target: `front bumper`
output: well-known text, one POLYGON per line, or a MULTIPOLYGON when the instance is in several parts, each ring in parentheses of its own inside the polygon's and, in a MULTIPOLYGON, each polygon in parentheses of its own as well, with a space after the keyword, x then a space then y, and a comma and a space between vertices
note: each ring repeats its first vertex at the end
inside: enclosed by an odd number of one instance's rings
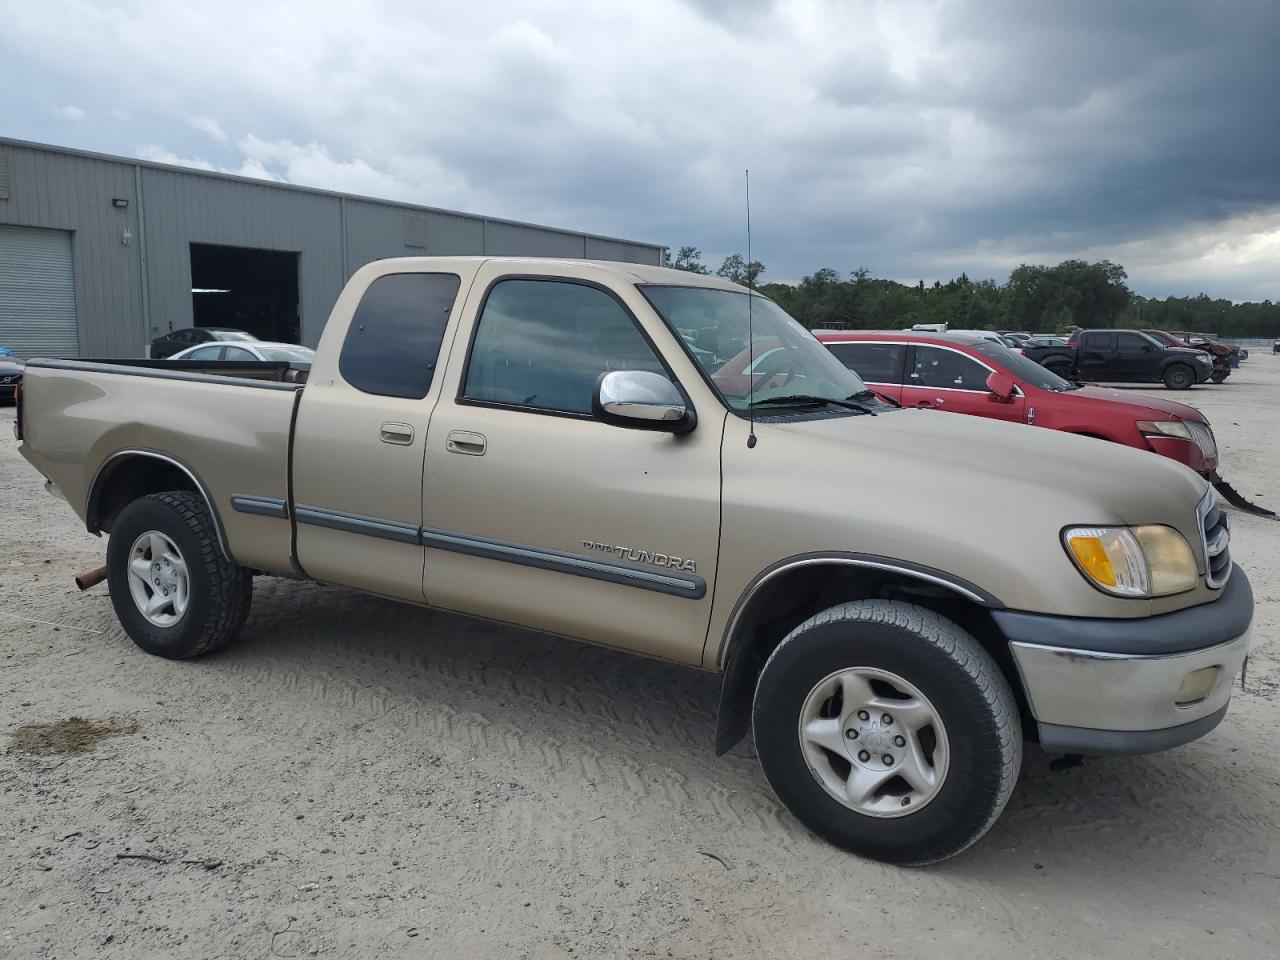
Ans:
POLYGON ((1043 747, 1054 752, 1099 754, 1155 752, 1193 740, 1212 730, 1225 714, 1235 677, 1239 674, 1249 649, 1253 608, 1252 589, 1242 571, 1236 567, 1217 601, 1164 615, 1134 620, 1069 618, 1000 610, 992 613, 1008 640, 1043 747))

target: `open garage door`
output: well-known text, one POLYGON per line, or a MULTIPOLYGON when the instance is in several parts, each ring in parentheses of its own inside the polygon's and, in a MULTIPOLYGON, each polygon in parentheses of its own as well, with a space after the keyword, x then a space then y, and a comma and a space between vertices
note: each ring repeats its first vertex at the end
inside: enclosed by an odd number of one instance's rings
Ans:
POLYGON ((18 357, 74 357, 78 355, 78 336, 73 277, 71 233, 66 231, 0 225, 0 346, 6 346, 18 357))

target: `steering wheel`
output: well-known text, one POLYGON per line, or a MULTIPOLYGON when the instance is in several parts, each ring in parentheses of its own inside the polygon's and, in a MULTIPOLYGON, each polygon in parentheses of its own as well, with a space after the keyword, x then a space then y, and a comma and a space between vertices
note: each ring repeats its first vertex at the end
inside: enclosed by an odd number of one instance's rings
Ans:
POLYGON ((758 389, 763 389, 777 376, 785 373, 785 378, 777 387, 784 387, 790 384, 797 375, 797 370, 790 357, 791 351, 783 349, 766 359, 754 373, 748 374, 749 382, 753 383, 752 392, 758 389))

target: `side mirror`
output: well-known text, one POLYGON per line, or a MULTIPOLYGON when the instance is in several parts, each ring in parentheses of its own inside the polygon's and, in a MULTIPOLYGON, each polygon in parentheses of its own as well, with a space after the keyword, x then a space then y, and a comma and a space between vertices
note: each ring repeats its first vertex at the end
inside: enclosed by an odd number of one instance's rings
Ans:
POLYGON ((595 417, 605 423, 629 428, 662 431, 680 434, 691 431, 696 424, 696 416, 673 383, 664 375, 648 371, 627 370, 606 372, 598 378, 593 392, 592 410, 595 417))
POLYGON ((1008 373, 1001 371, 995 371, 987 378, 986 383, 987 388, 990 392, 989 398, 994 402, 1010 403, 1014 400, 1016 388, 1016 381, 1008 373))

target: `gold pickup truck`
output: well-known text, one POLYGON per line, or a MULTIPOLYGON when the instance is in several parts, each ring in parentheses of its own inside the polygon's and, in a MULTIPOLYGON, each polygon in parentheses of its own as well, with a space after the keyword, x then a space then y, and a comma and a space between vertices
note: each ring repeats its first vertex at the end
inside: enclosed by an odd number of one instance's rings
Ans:
POLYGON ((863 855, 906 865, 939 861, 973 844, 1001 813, 1019 773, 1024 737, 1054 752, 1099 754, 1156 751, 1202 736, 1221 721, 1249 644, 1253 605, 1249 582, 1228 556, 1228 522, 1204 479, 1164 457, 1057 432, 889 406, 771 301, 716 278, 637 265, 527 259, 420 258, 374 262, 355 274, 336 303, 305 384, 229 370, 224 377, 159 363, 34 360, 27 365, 18 419, 22 453, 94 533, 106 533, 111 600, 126 632, 147 652, 178 659, 201 655, 233 640, 247 616, 255 574, 309 579, 676 661, 723 674, 717 751, 752 733, 765 776, 785 805, 818 835, 863 855))

